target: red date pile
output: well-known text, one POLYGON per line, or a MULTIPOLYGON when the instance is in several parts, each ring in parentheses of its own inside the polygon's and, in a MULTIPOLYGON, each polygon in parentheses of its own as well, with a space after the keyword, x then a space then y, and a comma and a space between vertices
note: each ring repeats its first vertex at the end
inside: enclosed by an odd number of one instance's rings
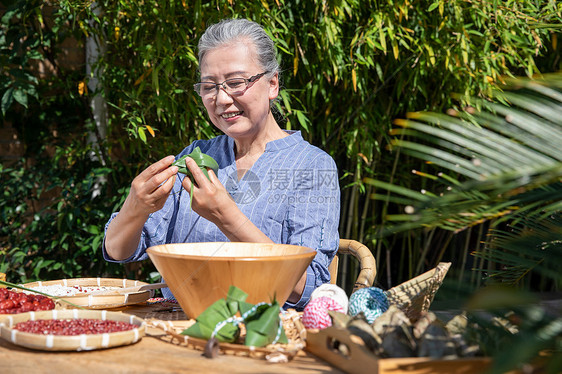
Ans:
POLYGON ((125 322, 108 320, 86 319, 66 319, 64 320, 39 320, 20 322, 15 325, 14 329, 24 332, 47 335, 68 335, 95 334, 111 333, 131 330, 138 326, 125 322))
POLYGON ((9 290, 5 288, 0 288, 0 314, 13 314, 34 311, 41 311, 55 309, 55 303, 49 298, 45 296, 39 295, 26 294, 9 290))

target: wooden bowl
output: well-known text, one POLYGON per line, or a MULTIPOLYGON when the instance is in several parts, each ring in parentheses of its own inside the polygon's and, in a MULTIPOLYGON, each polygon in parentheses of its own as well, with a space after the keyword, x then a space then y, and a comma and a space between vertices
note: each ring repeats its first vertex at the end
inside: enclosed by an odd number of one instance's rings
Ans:
POLYGON ((158 245, 147 249, 148 255, 178 301, 183 310, 189 318, 196 318, 208 307, 216 301, 226 297, 230 285, 240 288, 249 295, 246 301, 251 303, 270 302, 275 298, 280 305, 284 304, 295 286, 317 253, 311 248, 293 245, 265 243, 210 242, 208 243, 182 243, 158 245))
POLYGON ((13 315, 6 315, 0 319, 0 336, 14 344, 32 349, 51 351, 80 351, 107 348, 131 344, 140 340, 145 335, 145 324, 143 320, 135 316, 117 312, 71 309, 21 313, 13 315), (137 326, 133 329, 125 331, 99 334, 86 334, 70 336, 37 334, 19 331, 13 328, 17 323, 32 320, 49 320, 51 319, 57 320, 76 319, 89 319, 108 320, 126 322, 137 326))

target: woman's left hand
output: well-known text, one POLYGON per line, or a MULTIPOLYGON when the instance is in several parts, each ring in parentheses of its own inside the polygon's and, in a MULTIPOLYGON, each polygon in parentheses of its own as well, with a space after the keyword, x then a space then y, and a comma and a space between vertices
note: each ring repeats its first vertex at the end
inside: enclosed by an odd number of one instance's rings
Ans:
POLYGON ((209 180, 197 165, 195 161, 188 157, 185 164, 193 176, 195 184, 187 177, 183 179, 182 185, 191 196, 192 194, 191 208, 201 216, 214 223, 220 227, 220 223, 226 221, 239 210, 235 202, 212 170, 208 169, 209 180))

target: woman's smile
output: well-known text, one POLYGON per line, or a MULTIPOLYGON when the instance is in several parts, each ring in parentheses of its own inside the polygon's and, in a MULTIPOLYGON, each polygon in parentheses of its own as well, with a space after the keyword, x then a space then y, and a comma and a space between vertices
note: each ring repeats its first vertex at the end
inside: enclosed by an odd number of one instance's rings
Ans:
POLYGON ((219 116, 226 120, 230 120, 243 114, 243 111, 237 111, 235 112, 225 112, 219 116))

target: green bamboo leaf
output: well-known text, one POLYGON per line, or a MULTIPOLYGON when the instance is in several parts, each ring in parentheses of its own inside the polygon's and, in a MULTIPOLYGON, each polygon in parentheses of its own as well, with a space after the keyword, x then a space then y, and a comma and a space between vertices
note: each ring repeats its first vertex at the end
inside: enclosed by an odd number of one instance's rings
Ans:
POLYGON ((386 220, 394 222, 400 222, 404 221, 407 222, 414 221, 418 221, 421 217, 420 215, 412 214, 389 214, 385 216, 386 220))
POLYGON ((438 7, 439 7, 440 1, 436 1, 430 5, 427 10, 428 12, 432 12, 434 10, 438 7))
POLYGON ((272 303, 263 305, 256 311, 255 316, 253 315, 248 316, 246 320, 246 336, 244 344, 247 346, 263 347, 273 342, 279 332, 280 336, 278 342, 283 344, 288 342, 284 329, 280 324, 280 316, 279 318, 280 306, 276 301, 272 303))
POLYGON ((151 73, 152 79, 152 86, 155 91, 155 92, 158 97, 160 94, 159 76, 159 67, 157 68, 152 70, 152 75, 151 73))
POLYGON ((305 131, 309 131, 308 122, 309 124, 308 118, 299 110, 295 110, 294 112, 296 113, 298 121, 301 126, 305 131))
POLYGON ((241 332, 238 323, 243 322, 246 328, 245 345, 249 346, 262 347, 272 343, 279 334, 278 343, 288 343, 283 327, 280 324, 280 305, 274 300, 270 305, 264 302, 256 305, 245 302, 248 295, 236 287, 230 286, 226 299, 219 299, 197 317, 195 324, 184 330, 181 334, 209 340, 217 329, 216 338, 221 342, 235 342, 241 332), (235 323, 231 323, 238 313, 240 320, 235 323))
POLYGON ((210 156, 206 154, 202 153, 199 147, 195 147, 195 149, 189 154, 181 157, 172 163, 172 166, 177 166, 180 173, 186 174, 189 178, 193 178, 192 174, 186 166, 185 161, 187 157, 191 158, 195 161, 197 165, 203 172, 208 179, 209 179, 208 169, 212 169, 216 175, 218 172, 219 166, 217 162, 210 156))
POLYGON ((381 67, 379 63, 377 63, 379 62, 375 63, 375 68, 377 75, 382 83, 383 82, 385 81, 385 78, 381 67))
POLYGON ((18 14, 19 10, 17 9, 7 9, 0 20, 1 24, 8 26, 10 22, 13 17, 20 15, 18 14))
MULTIPOLYGON (((180 333, 183 335, 188 335, 196 338, 209 340, 218 324, 228 319, 234 315, 224 299, 219 299, 199 315, 196 319, 196 323, 180 333)), ((219 329, 216 335, 217 340, 224 342, 235 342, 240 332, 239 328, 227 322, 223 327, 219 329)))
POLYGON ((138 127, 137 130, 138 134, 140 139, 145 143, 147 142, 147 138, 145 133, 145 129, 142 127, 138 127))
POLYGON ((384 53, 385 55, 387 52, 387 47, 386 43, 385 32, 383 28, 381 27, 379 30, 379 41, 381 49, 384 53))
POLYGON ((279 94, 281 96, 283 103, 287 109, 287 110, 290 114, 292 111, 290 103, 290 98, 288 92, 285 90, 281 90, 279 94))

